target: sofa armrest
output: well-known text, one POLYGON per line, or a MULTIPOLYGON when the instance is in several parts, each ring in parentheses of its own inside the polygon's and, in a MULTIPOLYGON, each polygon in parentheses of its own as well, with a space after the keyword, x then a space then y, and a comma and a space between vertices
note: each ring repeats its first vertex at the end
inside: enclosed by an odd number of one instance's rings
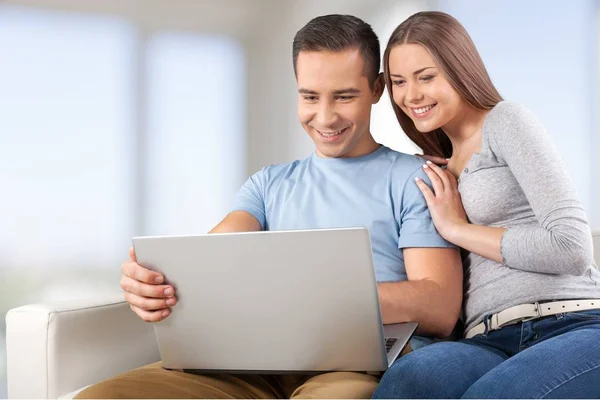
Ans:
POLYGON ((103 380, 131 369, 160 360, 159 352, 152 325, 144 322, 132 312, 121 294, 106 297, 55 303, 28 305, 10 310, 6 316, 7 330, 6 334, 8 391, 8 398, 55 398, 83 387, 103 380))

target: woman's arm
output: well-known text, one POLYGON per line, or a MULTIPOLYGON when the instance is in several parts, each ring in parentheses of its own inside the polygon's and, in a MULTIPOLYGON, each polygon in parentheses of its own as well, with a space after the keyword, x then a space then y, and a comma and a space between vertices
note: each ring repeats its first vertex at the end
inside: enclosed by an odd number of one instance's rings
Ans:
POLYGON ((501 248, 504 264, 512 268, 535 272, 578 275, 583 274, 593 261, 592 238, 586 215, 563 162, 549 136, 535 115, 524 107, 511 103, 505 103, 496 117, 497 126, 491 130, 491 146, 496 148, 497 156, 505 162, 522 189, 540 225, 538 226, 509 227, 502 237, 501 248))
MULTIPOLYGON (((517 105, 504 103, 489 127, 490 145, 500 161, 504 161, 521 187, 540 225, 497 228, 473 225, 467 222, 454 179, 433 164, 425 169, 430 177, 436 194, 428 193, 430 206, 436 209, 437 218, 436 227, 446 239, 466 249, 482 256, 502 263, 509 267, 532 272, 580 275, 592 264, 592 240, 585 213, 556 149, 542 126, 531 112, 517 105)), ((422 183, 418 186, 426 194, 427 186, 422 183)))

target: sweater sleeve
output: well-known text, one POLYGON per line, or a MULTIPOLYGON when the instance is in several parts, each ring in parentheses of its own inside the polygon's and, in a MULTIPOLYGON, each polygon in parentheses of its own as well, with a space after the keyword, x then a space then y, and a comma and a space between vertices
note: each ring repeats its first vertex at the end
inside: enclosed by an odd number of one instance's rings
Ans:
POLYGON ((506 164, 522 189, 539 223, 539 226, 524 226, 508 227, 501 240, 501 252, 505 265, 511 268, 538 273, 582 275, 593 262, 592 237, 585 212, 558 152, 544 128, 533 113, 520 105, 504 102, 496 107, 502 107, 491 122, 490 131, 490 145, 500 161, 506 164))

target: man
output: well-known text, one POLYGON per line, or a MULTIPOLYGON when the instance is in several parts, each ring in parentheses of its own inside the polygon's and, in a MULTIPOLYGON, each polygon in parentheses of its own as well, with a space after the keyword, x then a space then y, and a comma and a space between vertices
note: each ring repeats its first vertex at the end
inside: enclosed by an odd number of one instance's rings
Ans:
MULTIPOLYGON (((210 232, 229 232, 366 226, 370 229, 383 323, 414 321, 420 322, 419 335, 444 337, 450 334, 458 318, 462 296, 462 265, 457 250, 442 239, 435 230, 425 203, 415 183, 415 176, 427 180, 419 158, 395 152, 375 142, 370 132, 371 106, 378 102, 383 92, 378 38, 369 25, 352 16, 330 15, 313 19, 296 34, 293 45, 294 68, 298 85, 298 113, 300 122, 315 144, 316 152, 306 159, 288 164, 266 167, 249 179, 237 195, 233 210, 210 232)), ((361 373, 333 372, 314 376, 292 375, 198 375, 162 369, 158 363, 122 375, 87 389, 79 397, 113 398, 118 397, 281 398, 285 397, 338 398, 369 398, 377 385, 378 378, 361 373)), ((174 289, 164 283, 164 277, 137 264, 134 253, 130 251, 131 260, 123 265, 122 287, 133 311, 146 321, 159 321, 168 317, 177 301, 174 289)))

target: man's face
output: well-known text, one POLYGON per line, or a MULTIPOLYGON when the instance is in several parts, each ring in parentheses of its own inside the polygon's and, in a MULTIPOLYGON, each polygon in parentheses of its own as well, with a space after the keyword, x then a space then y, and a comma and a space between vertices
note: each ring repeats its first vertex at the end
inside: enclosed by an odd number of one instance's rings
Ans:
POLYGON ((370 115, 372 105, 378 102, 383 92, 381 76, 371 90, 365 71, 363 58, 357 48, 337 52, 329 51, 314 51, 300 52, 297 59, 296 70, 299 98, 298 99, 298 114, 300 122, 315 144, 318 156, 330 158, 357 157, 373 152, 377 146, 370 133, 370 115))

